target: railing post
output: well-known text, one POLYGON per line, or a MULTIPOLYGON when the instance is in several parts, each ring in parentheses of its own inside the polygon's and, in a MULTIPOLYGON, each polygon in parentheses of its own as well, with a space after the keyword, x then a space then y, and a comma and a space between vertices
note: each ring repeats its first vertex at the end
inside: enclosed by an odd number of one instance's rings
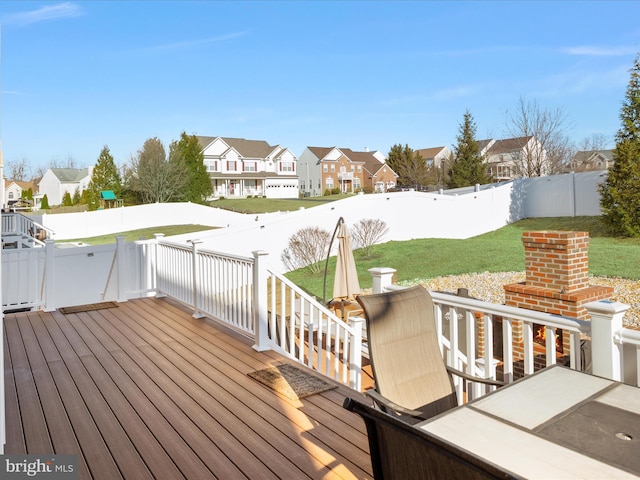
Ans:
POLYGON ((44 299, 44 311, 48 312, 56 310, 55 303, 55 280, 54 263, 55 265, 54 256, 54 246, 55 242, 48 238, 45 242, 45 269, 44 273, 45 277, 44 282, 45 287, 44 292, 45 297, 44 299))
POLYGON ((254 343, 253 348, 258 351, 270 350, 268 330, 268 307, 267 280, 266 259, 262 258, 269 254, 264 251, 253 251, 254 261, 253 275, 252 310, 254 329, 254 343))
POLYGON ((349 367, 349 386, 355 390, 361 391, 362 373, 362 330, 364 323, 364 318, 358 317, 353 317, 349 319, 349 325, 354 328, 354 333, 350 350, 349 367))
POLYGON ((372 287, 373 293, 381 293, 385 291, 386 287, 391 285, 393 282, 393 276, 396 272, 396 269, 385 267, 376 267, 368 270, 372 277, 372 287))
POLYGON ((125 271, 126 267, 126 250, 124 236, 118 235, 116 238, 117 271, 118 292, 117 302, 123 302, 127 301, 126 286, 126 281, 127 275, 125 271))
POLYGON ((152 287, 155 291, 157 298, 161 298, 167 295, 158 288, 158 274, 159 258, 160 242, 164 236, 164 234, 159 233, 154 235, 155 242, 154 247, 155 249, 153 257, 154 258, 154 262, 152 274, 152 287))
POLYGON ((194 312, 192 316, 195 318, 201 318, 205 316, 203 313, 201 313, 198 307, 198 288, 199 284, 198 279, 199 275, 198 262, 198 249, 197 245, 202 243, 202 241, 197 239, 187 241, 192 244, 192 277, 193 299, 193 304, 194 312))
POLYGON ((589 303, 584 305, 591 318, 591 342, 593 374, 617 381, 622 381, 622 346, 616 339, 623 326, 623 316, 630 306, 622 303, 603 300, 589 303))

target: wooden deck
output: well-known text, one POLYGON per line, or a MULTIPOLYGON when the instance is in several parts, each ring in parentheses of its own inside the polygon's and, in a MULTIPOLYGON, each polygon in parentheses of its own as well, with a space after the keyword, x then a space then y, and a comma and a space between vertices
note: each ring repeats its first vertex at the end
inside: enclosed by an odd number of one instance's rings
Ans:
POLYGON ((239 479, 372 478, 366 433, 362 419, 342 408, 344 396, 361 398, 359 393, 343 386, 296 401, 278 394, 249 378, 246 373, 288 361, 274 352, 255 352, 249 340, 209 321, 193 319, 188 311, 165 299, 150 298, 119 303, 117 307, 71 314, 35 312, 6 314, 5 319, 5 370, 7 429, 6 454, 78 454, 79 478, 84 479, 239 479))

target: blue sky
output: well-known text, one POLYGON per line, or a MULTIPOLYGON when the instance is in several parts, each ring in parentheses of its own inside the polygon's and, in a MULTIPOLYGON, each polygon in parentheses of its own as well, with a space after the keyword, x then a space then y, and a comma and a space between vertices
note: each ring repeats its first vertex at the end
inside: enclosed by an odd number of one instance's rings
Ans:
POLYGON ((515 110, 520 96, 546 109, 564 108, 568 118, 567 135, 576 142, 597 133, 612 138, 620 125, 619 114, 634 57, 640 50, 640 1, 495 2, 269 1, 122 1, 0 2, 2 34, 0 125, 5 164, 25 159, 34 168, 73 158, 78 167, 94 164, 105 144, 119 164, 127 163, 149 137, 158 137, 167 145, 184 131, 195 135, 242 137, 286 146, 299 156, 307 145, 388 151, 396 142, 416 149, 452 145, 467 108, 476 120, 478 139, 506 137, 506 112, 515 110))

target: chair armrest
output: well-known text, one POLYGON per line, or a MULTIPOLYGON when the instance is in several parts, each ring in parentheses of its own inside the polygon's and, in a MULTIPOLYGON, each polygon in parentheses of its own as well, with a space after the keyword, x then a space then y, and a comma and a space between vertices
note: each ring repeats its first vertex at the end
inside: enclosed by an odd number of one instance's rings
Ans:
POLYGON ((488 385, 499 386, 503 386, 507 384, 501 381, 483 378, 470 375, 447 365, 446 367, 448 372, 461 378, 471 381, 481 383, 488 385))
POLYGON ((383 396, 378 392, 372 389, 364 391, 365 395, 373 399, 374 401, 379 407, 398 413, 425 420, 429 418, 423 412, 416 410, 409 409, 395 403, 383 396))

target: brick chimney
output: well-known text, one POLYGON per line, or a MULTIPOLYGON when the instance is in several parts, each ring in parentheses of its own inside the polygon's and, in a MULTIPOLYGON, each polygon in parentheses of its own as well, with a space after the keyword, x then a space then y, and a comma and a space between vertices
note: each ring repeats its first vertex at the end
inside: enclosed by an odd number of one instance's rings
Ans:
POLYGON ((533 231, 523 233, 522 240, 525 250, 526 281, 521 283, 505 285, 505 303, 508 305, 585 320, 589 315, 583 305, 587 303, 610 298, 614 288, 601 286, 589 286, 588 269, 588 256, 589 236, 588 232, 561 231, 533 231))

